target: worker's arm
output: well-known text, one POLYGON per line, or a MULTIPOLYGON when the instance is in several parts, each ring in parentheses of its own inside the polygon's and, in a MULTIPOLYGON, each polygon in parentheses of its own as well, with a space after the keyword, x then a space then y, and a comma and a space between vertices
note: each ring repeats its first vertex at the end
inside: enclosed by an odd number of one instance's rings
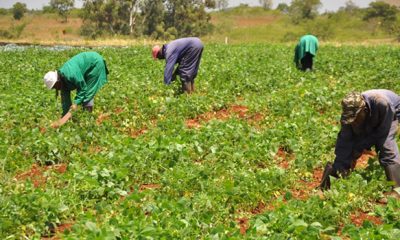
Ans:
POLYGON ((335 147, 335 155, 336 155, 333 166, 337 170, 346 170, 350 169, 354 160, 353 149, 355 138, 354 138, 352 130, 351 125, 342 125, 341 129, 338 135, 335 147))
POLYGON ((77 105, 76 104, 72 104, 74 105, 71 105, 70 110, 60 119, 52 123, 51 127, 53 128, 57 128, 60 127, 66 123, 72 116, 72 112, 76 110, 77 109, 77 105))
MULTIPOLYGON (((166 60, 166 64, 164 72, 164 83, 168 86, 171 82, 173 78, 173 75, 174 67, 178 59, 178 55, 180 55, 176 52, 174 52, 169 56, 168 56, 166 60)), ((176 73, 177 73, 179 66, 175 72, 176 73)))

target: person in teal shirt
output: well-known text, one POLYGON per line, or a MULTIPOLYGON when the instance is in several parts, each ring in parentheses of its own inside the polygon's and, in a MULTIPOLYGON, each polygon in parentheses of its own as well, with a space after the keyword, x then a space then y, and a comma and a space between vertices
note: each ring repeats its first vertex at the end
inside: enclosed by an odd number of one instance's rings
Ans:
POLYGON ((312 35, 305 35, 301 37, 301 38, 295 49, 295 54, 294 61, 296 65, 296 67, 304 71, 311 70, 313 69, 313 58, 315 57, 318 50, 318 45, 319 45, 317 37, 316 37, 312 35))
POLYGON ((56 128, 61 126, 67 122, 72 116, 72 112, 76 110, 78 105, 82 105, 84 109, 88 110, 90 113, 93 109, 94 103, 94 96, 108 80, 107 81, 108 70, 105 61, 101 55, 95 52, 83 52, 76 55, 69 60, 60 68, 56 71, 49 71, 44 77, 44 82, 48 89, 56 89, 57 91, 61 91, 61 99, 63 112, 62 114, 62 118, 52 124, 52 127, 56 128), (77 89, 77 93, 73 102, 71 100, 70 92, 77 89))

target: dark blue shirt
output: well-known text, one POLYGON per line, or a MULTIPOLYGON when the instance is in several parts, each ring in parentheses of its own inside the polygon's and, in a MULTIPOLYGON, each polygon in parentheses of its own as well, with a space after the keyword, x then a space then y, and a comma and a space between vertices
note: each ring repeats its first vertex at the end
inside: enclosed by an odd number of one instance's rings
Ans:
POLYGON ((343 125, 340 131, 337 139, 335 151, 336 157, 335 161, 341 162, 346 165, 351 163, 358 155, 354 153, 360 153, 364 150, 384 141, 388 135, 393 121, 400 118, 400 97, 395 93, 391 91, 382 89, 378 89, 376 90, 371 90, 363 92, 362 94, 368 110, 366 118, 363 125, 355 132, 351 126, 352 125, 343 125))

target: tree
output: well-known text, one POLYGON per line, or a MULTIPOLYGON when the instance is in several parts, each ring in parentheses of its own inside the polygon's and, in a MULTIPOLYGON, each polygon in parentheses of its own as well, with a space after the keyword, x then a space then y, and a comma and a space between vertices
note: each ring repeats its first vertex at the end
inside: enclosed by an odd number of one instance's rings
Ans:
POLYGON ((203 35, 211 31, 210 16, 205 10, 206 5, 200 0, 167 0, 166 3, 166 16, 164 21, 166 29, 175 28, 178 35, 174 37, 193 36, 198 36, 203 35))
POLYGON ((51 8, 52 8, 61 16, 63 20, 61 21, 66 22, 67 22, 67 18, 71 9, 74 7, 74 0, 51 0, 50 3, 51 8))
POLYGON ((276 9, 280 11, 281 12, 285 13, 289 13, 289 6, 285 3, 279 3, 276 9))
POLYGON ((262 6, 264 9, 270 10, 272 8, 272 4, 273 4, 272 0, 259 0, 259 2, 262 6))
POLYGON ((205 8, 215 7, 215 0, 118 0, 84 0, 82 15, 83 23, 80 34, 94 38, 104 33, 140 36, 142 34, 159 38, 173 38, 181 36, 198 36, 204 34, 211 30, 210 18, 209 14, 205 11, 205 8))
POLYGON ((132 9, 136 9, 136 3, 140 2, 138 0, 84 0, 82 14, 83 24, 81 28, 81 34, 87 36, 94 38, 105 33, 117 34, 121 34, 125 35, 130 34, 131 27, 130 25, 134 24, 131 20, 133 16, 132 13, 132 9))
POLYGON ((345 7, 343 8, 341 8, 339 9, 349 13, 352 13, 358 10, 360 8, 351 0, 347 0, 345 4, 345 7))
POLYGON ((321 5, 321 1, 319 0, 292 0, 291 5, 289 9, 289 12, 292 18, 292 19, 295 23, 299 23, 301 20, 306 19, 314 19, 318 14, 318 10, 321 5))
POLYGON ((18 2, 14 4, 12 10, 14 19, 19 20, 22 18, 27 11, 27 8, 26 4, 18 2))
POLYGON ((148 0, 142 7, 141 11, 142 15, 143 34, 149 36, 151 36, 155 38, 163 38, 164 36, 164 26, 163 22, 165 14, 165 10, 163 2, 163 0, 148 0))
POLYGON ((228 0, 217 0, 216 5, 217 8, 221 10, 225 10, 228 6, 229 5, 228 0))
POLYGON ((378 24, 382 24, 382 25, 387 31, 392 32, 397 28, 396 24, 397 20, 397 15, 398 11, 396 7, 388 4, 384 2, 372 2, 367 9, 364 17, 363 20, 368 21, 373 20, 377 20, 378 24))

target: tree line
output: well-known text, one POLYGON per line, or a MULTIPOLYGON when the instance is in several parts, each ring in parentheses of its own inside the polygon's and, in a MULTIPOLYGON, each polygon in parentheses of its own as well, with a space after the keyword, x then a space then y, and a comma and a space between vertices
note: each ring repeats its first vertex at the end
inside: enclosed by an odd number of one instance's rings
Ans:
MULTIPOLYGON (((135 37, 149 37, 157 39, 171 39, 186 36, 201 36, 209 33, 214 29, 210 21, 210 12, 215 9, 225 11, 228 7, 228 0, 83 0, 83 5, 79 12, 79 16, 83 21, 80 31, 81 35, 93 38, 106 35, 129 35, 135 37)), ((381 25, 384 29, 390 33, 399 32, 400 26, 397 16, 399 10, 395 7, 381 1, 371 2, 368 8, 362 10, 357 7, 352 0, 348 0, 344 7, 340 8, 338 12, 347 12, 351 11, 361 13, 364 21, 374 21, 381 25)), ((294 25, 304 21, 311 20, 320 15, 318 11, 322 5, 320 0, 292 0, 290 4, 281 3, 276 7, 276 11, 289 15, 294 25)), ((43 7, 42 12, 46 13, 48 12, 57 13, 60 17, 61 21, 66 22, 71 11, 74 7, 75 0, 51 0, 48 6, 43 7)), ((0 15, 11 11, 15 19, 21 19, 28 10, 24 3, 17 2, 8 12, 6 9, 0 9, 0 15)), ((258 0, 262 7, 268 10, 272 10, 273 0, 258 0)))

